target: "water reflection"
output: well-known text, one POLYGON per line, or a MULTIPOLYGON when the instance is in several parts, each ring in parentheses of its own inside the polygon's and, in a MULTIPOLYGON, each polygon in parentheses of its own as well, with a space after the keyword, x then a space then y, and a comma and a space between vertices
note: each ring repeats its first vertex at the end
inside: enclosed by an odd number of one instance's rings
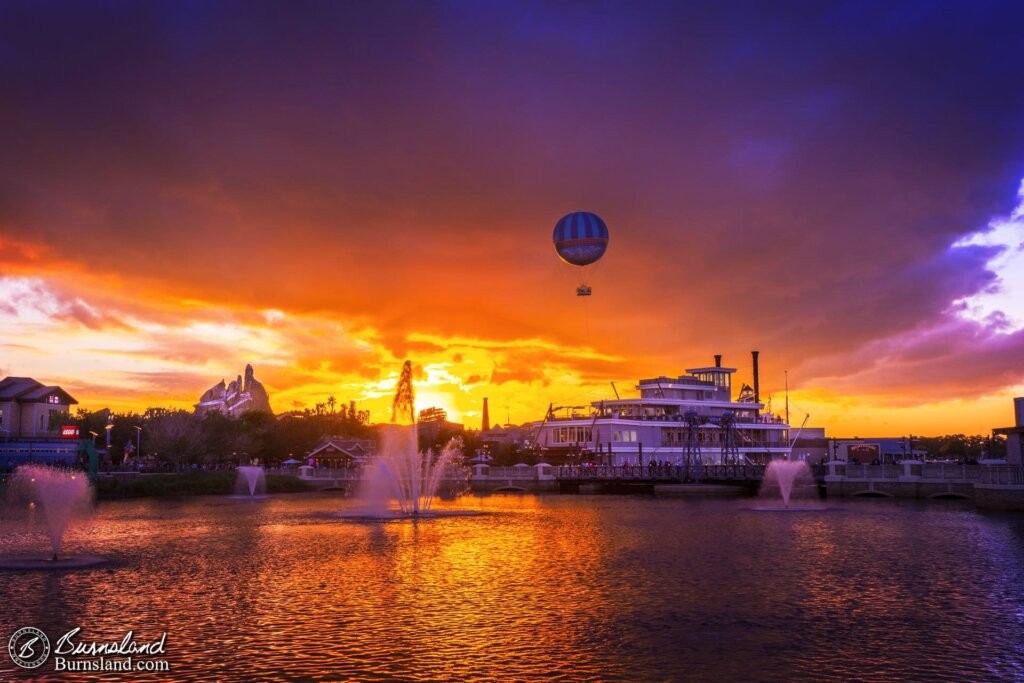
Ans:
MULTIPOLYGON (((986 679, 1024 677, 1024 653, 1018 636, 1024 623, 1024 546, 1020 518, 977 515, 970 507, 869 502, 838 504, 826 513, 755 513, 742 502, 558 496, 469 497, 459 504, 487 514, 416 521, 357 523, 324 517, 348 503, 332 496, 281 496, 256 505, 217 500, 119 502, 100 505, 95 522, 68 535, 73 550, 118 556, 125 564, 99 571, 61 574, 9 573, 0 577, 0 638, 22 625, 35 624, 56 635, 78 625, 92 637, 119 637, 127 628, 154 638, 166 629, 173 679, 185 681, 518 678, 549 677, 651 680, 918 678, 986 679)), ((4 656, 0 677, 56 681, 50 668, 42 676, 14 671, 4 656)), ((39 539, 5 534, 0 552, 22 550, 39 539)))

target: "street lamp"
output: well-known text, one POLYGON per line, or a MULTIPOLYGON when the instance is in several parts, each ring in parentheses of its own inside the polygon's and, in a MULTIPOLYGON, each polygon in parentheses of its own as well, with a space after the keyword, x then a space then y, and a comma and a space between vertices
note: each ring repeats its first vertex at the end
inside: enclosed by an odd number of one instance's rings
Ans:
POLYGON ((109 454, 111 446, 111 436, 112 430, 114 426, 111 418, 105 426, 106 438, 106 448, 109 454))
POLYGON ((137 425, 133 427, 137 430, 137 440, 136 457, 141 458, 141 435, 142 427, 137 425))

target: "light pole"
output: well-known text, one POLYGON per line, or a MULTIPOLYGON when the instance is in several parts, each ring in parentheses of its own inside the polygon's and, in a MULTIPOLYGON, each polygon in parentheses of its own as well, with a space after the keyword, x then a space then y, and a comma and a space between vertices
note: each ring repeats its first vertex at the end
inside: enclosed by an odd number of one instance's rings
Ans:
POLYGON ((137 425, 133 428, 135 428, 137 432, 137 438, 136 457, 141 458, 141 435, 142 427, 137 425))
POLYGON ((106 447, 108 455, 111 448, 111 438, 112 430, 114 426, 111 418, 105 426, 106 438, 106 447))

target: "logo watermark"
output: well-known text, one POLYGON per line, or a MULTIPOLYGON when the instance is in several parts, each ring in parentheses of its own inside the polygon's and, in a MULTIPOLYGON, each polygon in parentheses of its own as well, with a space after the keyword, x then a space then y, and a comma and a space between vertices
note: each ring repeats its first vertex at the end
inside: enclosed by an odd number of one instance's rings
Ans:
POLYGON ((166 654, 167 632, 163 632, 158 639, 145 642, 137 641, 133 630, 128 630, 120 640, 93 641, 80 638, 82 627, 76 627, 60 636, 52 646, 48 637, 42 630, 35 627, 25 627, 17 630, 12 636, 8 644, 8 652, 13 662, 23 669, 35 669, 41 666, 53 655, 53 666, 56 671, 118 671, 123 672, 136 671, 159 672, 169 671, 170 667, 166 659, 154 659, 166 654))
POLYGON ((24 627, 17 630, 9 640, 8 649, 12 661, 18 666, 25 669, 35 669, 45 663, 50 654, 50 642, 45 633, 36 627, 24 627))

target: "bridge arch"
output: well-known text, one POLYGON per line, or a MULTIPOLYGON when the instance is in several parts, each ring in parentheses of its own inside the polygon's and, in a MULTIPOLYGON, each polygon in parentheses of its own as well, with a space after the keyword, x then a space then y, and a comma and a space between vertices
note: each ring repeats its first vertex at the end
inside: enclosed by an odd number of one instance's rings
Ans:
POLYGON ((895 498, 892 494, 884 491, 869 489, 864 489, 866 490, 857 491, 850 494, 852 497, 873 498, 895 498))

